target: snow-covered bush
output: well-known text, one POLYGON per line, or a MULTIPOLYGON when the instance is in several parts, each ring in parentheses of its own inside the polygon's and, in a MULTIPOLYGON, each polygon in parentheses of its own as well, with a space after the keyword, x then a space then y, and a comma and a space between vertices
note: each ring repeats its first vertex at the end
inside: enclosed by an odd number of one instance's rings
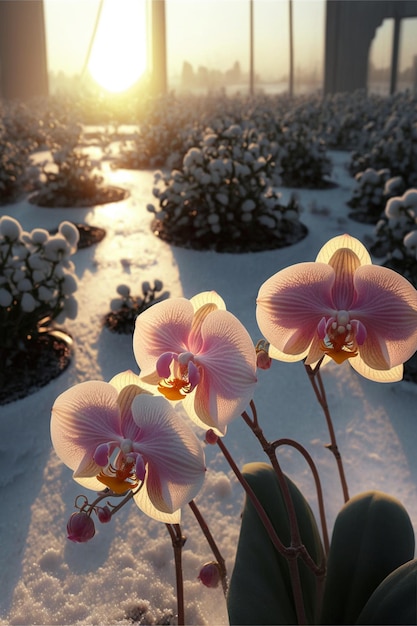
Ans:
POLYGON ((325 179, 332 172, 332 163, 327 153, 326 143, 319 133, 319 113, 315 96, 308 98, 298 98, 292 102, 283 97, 277 99, 265 97, 261 99, 256 98, 247 111, 245 122, 247 126, 257 129, 259 134, 266 137, 276 149, 273 155, 281 170, 282 183, 287 186, 296 187, 320 187, 326 184, 325 179))
POLYGON ((327 94, 319 104, 321 113, 320 120, 320 134, 325 140, 328 147, 335 149, 363 151, 368 148, 375 130, 381 126, 384 113, 387 106, 387 98, 377 95, 368 95, 363 89, 350 93, 327 94))
POLYGON ((0 205, 10 203, 18 200, 21 195, 30 190, 36 184, 39 175, 37 170, 30 161, 30 154, 26 146, 2 140, 0 128, 0 205))
POLYGON ((376 256, 387 257, 386 264, 402 274, 416 286, 417 282, 417 261, 416 248, 417 226, 417 188, 407 190, 402 196, 397 196, 389 199, 386 205, 384 218, 379 221, 376 226, 376 240, 370 251, 376 256))
MULTIPOLYGON (((29 135, 16 137, 17 129, 9 127, 5 124, 10 123, 9 115, 7 119, 4 114, 0 120, 0 204, 4 204, 16 201, 25 193, 31 190, 38 180, 39 176, 39 170, 34 165, 31 160, 31 152, 35 149, 36 144, 29 135)), ((28 128, 26 132, 31 132, 28 128)))
POLYGON ((273 248, 290 243, 299 222, 297 200, 292 200, 287 208, 280 204, 280 195, 275 189, 282 181, 273 155, 278 150, 264 136, 260 136, 255 129, 244 128, 235 124, 218 133, 208 130, 203 138, 201 147, 192 147, 185 156, 181 170, 173 170, 169 173, 157 172, 155 176, 155 186, 153 193, 159 202, 159 209, 149 204, 148 209, 156 215, 153 224, 154 232, 168 241, 187 247, 236 251, 236 247, 242 250, 273 248))
POLYGON ((316 131, 312 130, 307 123, 294 121, 277 129, 275 141, 279 146, 279 152, 277 159, 282 169, 281 173, 283 184, 293 187, 322 187, 325 183, 325 177, 331 174, 332 168, 332 162, 327 154, 325 141, 318 136, 316 131))
POLYGON ((139 129, 130 140, 123 142, 120 147, 120 154, 115 161, 114 166, 128 169, 159 168, 163 167, 174 168, 181 167, 182 160, 188 149, 200 142, 203 130, 199 123, 201 117, 200 112, 201 99, 187 98, 178 99, 171 95, 167 97, 154 98, 149 105, 149 109, 143 120, 139 120, 139 129))
POLYGON ((1 101, 0 106, 0 113, 1 123, 8 141, 31 150, 36 150, 45 145, 48 134, 48 125, 45 119, 49 117, 47 102, 35 99, 29 103, 25 103, 20 101, 1 101))
POLYGON ((413 187, 417 184, 417 111, 415 105, 410 111, 405 113, 394 111, 387 119, 381 131, 374 135, 371 148, 367 151, 357 151, 352 153, 349 169, 353 175, 368 168, 379 169, 388 168, 393 176, 401 176, 404 180, 406 188, 413 187))
POLYGON ((41 183, 39 192, 34 199, 35 203, 45 206, 70 206, 77 205, 80 199, 93 200, 103 186, 104 177, 97 173, 97 165, 93 164, 89 156, 78 149, 69 145, 52 152, 54 168, 47 162, 42 165, 41 183))
POLYGON ((72 223, 64 221, 59 225, 58 232, 54 235, 41 228, 36 228, 29 233, 24 231, 17 220, 9 216, 2 216, 0 220, 0 348, 14 349, 22 346, 27 338, 38 333, 42 325, 49 324, 52 320, 63 321, 66 317, 75 318, 77 311, 77 303, 73 295, 77 288, 74 266, 69 257, 76 251, 79 235, 78 230, 72 223))
POLYGON ((359 221, 363 221, 369 223, 376 223, 381 216, 386 206, 387 200, 404 192, 405 186, 403 179, 400 177, 392 177, 389 169, 385 168, 377 171, 372 168, 369 168, 363 172, 360 172, 355 176, 356 184, 348 205, 356 211, 351 216, 356 215, 359 221))
POLYGON ((142 282, 142 296, 137 296, 133 295, 129 286, 125 284, 120 284, 117 288, 118 297, 111 300, 111 311, 104 317, 104 325, 113 332, 121 334, 132 334, 134 330, 134 324, 138 315, 157 302, 161 301, 169 296, 169 292, 166 291, 162 292, 163 284, 159 279, 155 279, 152 287, 148 281, 142 282))

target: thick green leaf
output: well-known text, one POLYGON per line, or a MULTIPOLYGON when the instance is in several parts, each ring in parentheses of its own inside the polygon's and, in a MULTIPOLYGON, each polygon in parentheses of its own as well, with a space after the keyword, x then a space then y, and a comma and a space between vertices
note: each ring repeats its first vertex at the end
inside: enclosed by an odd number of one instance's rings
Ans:
POLYGON ((399 501, 381 492, 371 491, 352 498, 341 510, 335 522, 329 555, 321 624, 354 624, 366 603, 376 588, 393 570, 414 557, 414 533, 410 519, 405 509, 399 501))
MULTIPOLYGON (((229 620, 231 625, 276 624, 297 624, 297 618, 294 604, 288 562, 275 549, 252 503, 246 497, 234 570, 231 577, 228 599, 229 620)), ((253 489, 273 524, 278 535, 286 547, 290 542, 290 534, 288 518, 278 481, 272 468, 267 463, 251 463, 244 466, 243 474, 253 489)), ((314 561, 319 564, 324 556, 320 537, 313 514, 307 502, 294 483, 287 478, 297 517, 302 540, 314 561)), ((307 618, 310 623, 314 623, 317 611, 316 578, 299 558, 300 574, 307 618)))
POLYGON ((357 624, 381 625, 392 624, 398 625, 417 624, 417 560, 413 559, 393 571, 388 577, 384 579, 371 596, 360 615, 357 624))

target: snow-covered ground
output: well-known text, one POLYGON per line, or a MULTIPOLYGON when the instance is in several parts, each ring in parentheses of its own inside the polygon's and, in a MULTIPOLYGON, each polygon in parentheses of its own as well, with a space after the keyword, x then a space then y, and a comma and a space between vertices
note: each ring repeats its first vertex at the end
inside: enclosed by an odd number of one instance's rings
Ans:
MULTIPOLYGON (((349 220, 347 203, 355 182, 343 167, 350 157, 347 153, 332 151, 334 189, 297 190, 304 210, 300 218, 310 231, 306 238, 294 246, 273 251, 233 255, 174 248, 156 238, 150 231, 151 216, 145 206, 152 201, 153 173, 149 171, 106 170, 106 180, 129 190, 130 197, 121 202, 84 209, 51 209, 35 207, 26 201, 0 208, 0 215, 12 215, 28 230, 34 227, 55 228, 63 219, 104 227, 108 233, 100 244, 79 251, 73 256, 79 281, 77 318, 64 324, 75 340, 75 353, 70 366, 62 375, 32 395, 0 407, 0 496, 3 510, 0 519, 0 624, 131 624, 147 606, 149 610, 140 623, 168 623, 162 619, 176 611, 172 546, 164 524, 148 519, 130 503, 106 525, 96 524, 96 536, 87 544, 74 544, 66 539, 66 522, 73 510, 75 497, 83 490, 71 479, 71 472, 58 459, 50 445, 49 426, 51 405, 61 392, 78 382, 95 379, 109 380, 114 374, 127 369, 137 370, 130 337, 112 334, 101 325, 119 283, 127 283, 134 294, 141 294, 141 281, 160 279, 171 296, 191 297, 202 290, 216 290, 224 299, 229 310, 245 324, 255 343, 260 337, 255 318, 255 299, 261 283, 281 268, 297 262, 314 260, 319 249, 330 237, 347 232, 366 243, 374 227, 349 220)), ((351 495, 373 488, 393 494, 404 503, 417 529, 417 427, 416 422, 417 386, 412 383, 377 384, 359 377, 347 363, 339 366, 332 363, 324 368, 323 377, 351 495)), ((333 457, 324 447, 328 440, 325 423, 301 363, 289 364, 275 362, 270 370, 260 372, 255 397, 261 423, 268 438, 291 437, 306 445, 318 466, 322 479, 330 529, 343 500, 333 457)), ((231 574, 238 535, 243 494, 215 445, 206 447, 208 473, 203 489, 196 501, 211 527, 231 574)), ((207 589, 196 579, 202 564, 213 557, 189 510, 184 511, 182 525, 187 540, 183 554, 187 624, 227 625, 227 609, 221 589, 207 589)), ((266 460, 243 421, 238 419, 230 426, 225 441, 239 465, 251 460, 266 460)), ((292 449, 281 449, 282 467, 300 487, 316 510, 313 482, 303 459, 292 449)), ((283 202, 287 201, 292 190, 282 188, 283 202)))

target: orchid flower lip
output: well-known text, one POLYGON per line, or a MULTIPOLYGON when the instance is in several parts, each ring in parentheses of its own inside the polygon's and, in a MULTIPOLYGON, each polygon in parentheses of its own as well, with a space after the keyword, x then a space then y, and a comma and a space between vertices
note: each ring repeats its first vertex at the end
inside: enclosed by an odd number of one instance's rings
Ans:
POLYGON ((198 365, 195 362, 195 358, 192 352, 187 351, 178 354, 171 352, 165 352, 158 358, 156 366, 156 371, 162 378, 158 387, 158 391, 171 401, 182 400, 185 396, 193 391, 200 381, 200 373, 198 365), (171 370, 171 364, 173 364, 173 368, 171 370))

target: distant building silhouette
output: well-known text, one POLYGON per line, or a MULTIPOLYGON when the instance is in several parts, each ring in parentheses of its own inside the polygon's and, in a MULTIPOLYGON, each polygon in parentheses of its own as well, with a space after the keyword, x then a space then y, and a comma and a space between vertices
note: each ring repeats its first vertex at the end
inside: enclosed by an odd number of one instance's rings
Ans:
POLYGON ((367 88, 368 60, 371 43, 377 29, 386 18, 394 18, 394 35, 391 67, 391 92, 395 91, 395 86, 397 70, 401 20, 410 17, 417 17, 417 0, 326 0, 325 60, 324 93, 347 92, 367 88))

